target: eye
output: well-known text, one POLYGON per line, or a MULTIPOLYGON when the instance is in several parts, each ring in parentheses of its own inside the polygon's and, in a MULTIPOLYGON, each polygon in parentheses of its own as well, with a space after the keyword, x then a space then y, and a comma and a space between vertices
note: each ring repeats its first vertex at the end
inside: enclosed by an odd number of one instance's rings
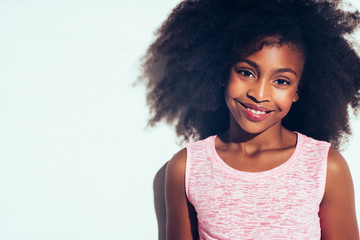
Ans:
POLYGON ((289 85, 292 83, 290 81, 283 79, 279 79, 275 80, 275 82, 276 84, 282 86, 289 85))
POLYGON ((250 71, 242 69, 235 69, 235 71, 239 74, 244 76, 248 78, 255 78, 254 74, 250 71))

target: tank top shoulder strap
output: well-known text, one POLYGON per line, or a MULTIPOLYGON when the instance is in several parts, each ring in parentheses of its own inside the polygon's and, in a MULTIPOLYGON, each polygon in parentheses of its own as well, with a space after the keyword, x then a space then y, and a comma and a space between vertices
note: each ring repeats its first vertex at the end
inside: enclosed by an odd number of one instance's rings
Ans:
POLYGON ((319 195, 319 200, 318 198, 319 203, 322 201, 325 190, 327 170, 327 165, 328 153, 331 145, 328 142, 316 140, 308 136, 302 135, 303 143, 302 150, 299 157, 301 158, 301 164, 303 164, 306 170, 305 174, 308 174, 309 178, 313 180, 318 183, 319 195), (316 173, 316 175, 313 174, 316 173))
POLYGON ((186 144, 187 155, 186 160, 185 181, 185 188, 188 199, 191 202, 189 194, 189 188, 190 176, 193 176, 197 174, 197 172, 196 174, 197 169, 201 169, 200 165, 205 163, 207 161, 203 161, 207 159, 208 159, 209 153, 209 149, 212 145, 212 141, 214 141, 215 137, 215 135, 214 135, 202 140, 201 140, 191 143, 186 144))

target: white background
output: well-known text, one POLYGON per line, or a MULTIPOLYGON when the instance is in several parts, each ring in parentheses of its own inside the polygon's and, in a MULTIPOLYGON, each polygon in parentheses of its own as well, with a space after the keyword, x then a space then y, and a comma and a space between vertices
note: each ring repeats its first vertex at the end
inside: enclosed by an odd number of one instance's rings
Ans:
MULTIPOLYGON (((38 240, 57 239, 78 240, 131 239, 157 239, 157 228, 153 198, 153 182, 155 174, 172 155, 182 147, 176 144, 176 138, 173 130, 164 125, 151 129, 145 129, 148 114, 145 104, 145 91, 143 86, 132 87, 139 73, 139 60, 153 39, 153 33, 179 0, 127 1, 111 0, 97 1, 93 0, 53 1, 48 0, 18 1, 2 0, 0 4, 0 183, 0 239, 38 240)), ((352 171, 356 191, 357 211, 359 217, 360 198, 360 120, 353 119, 354 134, 344 154, 352 171)))

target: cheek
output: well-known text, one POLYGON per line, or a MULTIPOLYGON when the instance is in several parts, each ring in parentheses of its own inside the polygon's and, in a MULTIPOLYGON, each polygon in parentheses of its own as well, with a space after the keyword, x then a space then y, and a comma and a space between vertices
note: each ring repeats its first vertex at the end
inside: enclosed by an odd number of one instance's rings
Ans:
POLYGON ((233 112, 233 111, 236 107, 235 108, 234 98, 237 98, 239 95, 236 84, 235 84, 231 81, 229 81, 227 86, 226 86, 224 94, 225 102, 227 106, 227 108, 231 111, 229 112, 233 112))
POLYGON ((293 101, 296 95, 295 94, 297 93, 293 92, 289 92, 291 93, 282 93, 276 94, 277 98, 277 102, 278 108, 282 111, 288 112, 290 109, 293 103, 293 101))
POLYGON ((224 93, 225 99, 226 101, 230 99, 233 99, 235 95, 235 94, 231 89, 227 88, 225 90, 225 95, 224 93))
POLYGON ((225 97, 233 99, 234 98, 239 97, 239 96, 244 88, 244 86, 242 86, 241 81, 240 81, 236 79, 230 78, 225 89, 225 97))

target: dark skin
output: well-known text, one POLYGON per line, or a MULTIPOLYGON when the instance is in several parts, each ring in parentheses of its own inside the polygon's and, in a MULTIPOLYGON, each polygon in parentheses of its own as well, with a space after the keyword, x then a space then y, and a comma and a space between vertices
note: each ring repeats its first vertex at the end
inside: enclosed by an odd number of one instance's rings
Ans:
MULTIPOLYGON (((225 100, 230 111, 230 125, 228 130, 216 138, 215 149, 223 161, 231 167, 239 171, 256 172, 266 171, 276 167, 286 162, 295 150, 297 135, 281 126, 281 120, 288 112, 293 102, 298 101, 297 87, 301 77, 304 61, 302 53, 290 44, 281 46, 265 47, 258 52, 235 64, 231 71, 230 77, 225 90, 225 100), (253 110, 253 114, 246 109, 254 105, 262 108, 253 110)), ((331 148, 328 154, 328 161, 325 191, 319 212, 322 234, 322 238, 327 240, 338 239, 359 240, 359 232, 355 212, 355 205, 353 184, 349 169, 344 159, 339 152, 331 148)), ((196 239, 197 234, 196 225, 196 212, 186 197, 185 188, 186 149, 182 149, 169 161, 166 172, 165 188, 167 221, 167 239, 175 240, 186 239, 196 239)))
MULTIPOLYGON (((342 239, 356 240, 360 238, 355 213, 355 205, 353 185, 349 169, 344 159, 336 149, 330 149, 328 157, 328 168, 325 192, 323 199, 320 206, 320 214, 319 212, 323 240, 342 239)), ((184 184, 184 180, 186 157, 186 148, 176 154, 169 162, 166 174, 166 195, 167 217, 167 239, 180 240, 196 239, 196 225, 192 225, 196 220, 196 213, 186 198, 184 184)))
POLYGON ((196 215, 195 211, 188 202, 185 192, 185 182, 184 178, 185 174, 186 158, 186 149, 181 149, 169 162, 166 170, 165 189, 166 211, 166 239, 180 240, 191 239, 196 239, 196 227, 191 224, 196 221, 196 215))

